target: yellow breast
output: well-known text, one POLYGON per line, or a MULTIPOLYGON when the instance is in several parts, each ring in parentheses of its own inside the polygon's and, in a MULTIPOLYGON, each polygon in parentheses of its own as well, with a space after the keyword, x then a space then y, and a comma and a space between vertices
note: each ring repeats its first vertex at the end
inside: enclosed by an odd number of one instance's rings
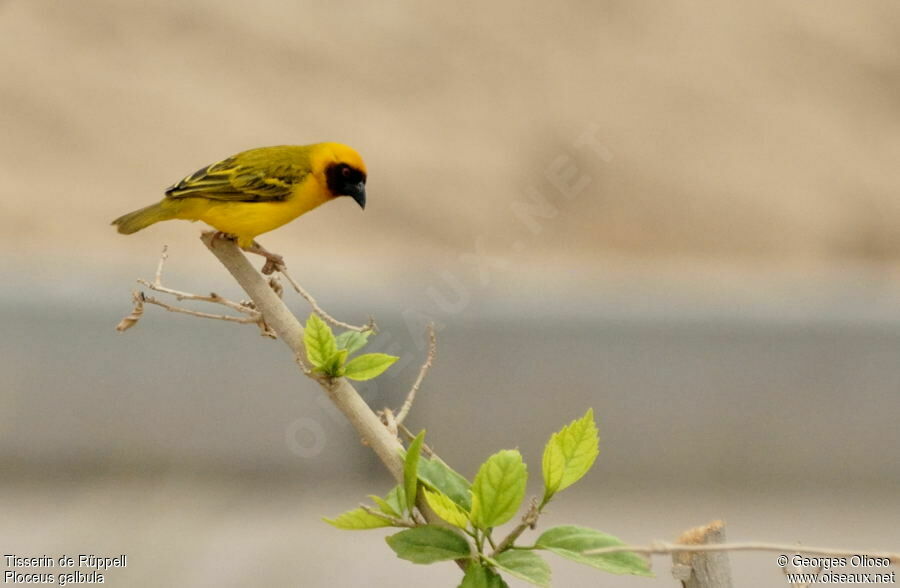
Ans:
POLYGON ((201 197, 183 199, 183 209, 179 211, 178 218, 203 221, 218 230, 238 237, 238 246, 249 247, 257 236, 279 227, 310 211, 329 200, 331 196, 311 173, 306 179, 295 187, 291 195, 283 201, 259 202, 250 202, 215 200, 201 197))

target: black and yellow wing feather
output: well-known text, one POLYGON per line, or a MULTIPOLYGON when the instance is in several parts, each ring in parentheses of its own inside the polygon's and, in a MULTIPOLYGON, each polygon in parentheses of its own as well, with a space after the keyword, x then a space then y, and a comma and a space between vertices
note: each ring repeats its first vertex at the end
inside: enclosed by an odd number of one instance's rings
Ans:
POLYGON ((284 146, 246 151, 198 170, 167 189, 166 196, 170 198, 202 197, 217 200, 250 202, 281 201, 287 199, 291 194, 295 185, 303 181, 310 172, 310 162, 306 150, 293 146, 284 146))

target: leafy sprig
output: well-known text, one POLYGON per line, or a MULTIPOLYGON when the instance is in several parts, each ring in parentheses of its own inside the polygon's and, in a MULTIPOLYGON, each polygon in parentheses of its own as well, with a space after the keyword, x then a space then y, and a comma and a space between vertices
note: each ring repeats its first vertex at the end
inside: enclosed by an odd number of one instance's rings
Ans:
MULTIPOLYGON (((588 554, 592 549, 625 544, 614 536, 589 528, 571 525, 551 527, 543 532, 532 545, 517 544, 520 535, 529 528, 533 528, 542 510, 560 492, 580 480, 592 467, 599 453, 599 436, 591 409, 583 417, 572 422, 551 436, 544 449, 542 464, 544 491, 542 499, 533 501, 521 524, 501 541, 495 541, 493 534, 496 528, 513 519, 523 504, 528 475, 526 464, 517 450, 502 450, 489 457, 481 466, 471 483, 435 456, 423 456, 424 430, 411 441, 404 455, 404 480, 383 498, 371 496, 375 506, 358 508, 325 521, 341 529, 358 530, 392 526, 409 528, 387 537, 387 543, 398 557, 419 565, 455 559, 465 570, 460 588, 503 588, 508 586, 503 578, 503 573, 541 587, 550 587, 551 569, 539 552, 544 551, 611 573, 652 576, 646 559, 634 553, 588 554), (423 524, 416 510, 424 503, 448 525, 423 524)), ((336 342, 332 356, 341 349, 336 342)))
POLYGON ((361 349, 367 344, 371 331, 347 331, 335 336, 330 327, 314 312, 307 320, 303 337, 308 360, 316 372, 331 378, 344 377, 359 381, 370 380, 380 375, 396 361, 398 357, 380 353, 371 353, 360 355, 348 361, 349 357, 361 349))

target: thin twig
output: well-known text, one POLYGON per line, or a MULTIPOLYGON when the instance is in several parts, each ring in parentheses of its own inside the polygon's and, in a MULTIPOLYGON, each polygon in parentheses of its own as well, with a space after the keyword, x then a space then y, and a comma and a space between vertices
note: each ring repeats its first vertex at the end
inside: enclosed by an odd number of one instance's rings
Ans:
POLYGON ((838 557, 849 557, 855 555, 889 559, 893 563, 900 563, 900 552, 882 552, 860 551, 815 547, 806 547, 801 545, 753 542, 691 545, 669 543, 665 542, 655 542, 649 545, 627 545, 613 546, 584 551, 583 555, 597 555, 626 552, 640 553, 653 555, 670 554, 677 552, 743 551, 759 551, 776 552, 784 554, 802 554, 838 557))
POLYGON ((138 279, 137 281, 151 290, 171 295, 178 300, 188 300, 212 303, 222 305, 242 313, 252 316, 259 316, 259 312, 250 306, 229 300, 213 292, 207 296, 188 293, 172 289, 159 284, 151 283, 143 279, 138 279))
POLYGON ((320 306, 309 292, 308 292, 287 273, 286 269, 282 268, 279 271, 299 294, 309 303, 315 313, 327 322, 335 326, 354 331, 360 332, 375 331, 376 325, 372 317, 367 324, 362 326, 356 326, 339 320, 333 317, 329 314, 320 306))
POLYGON ((515 541, 524 531, 535 528, 540 514, 540 505, 537 497, 533 497, 531 501, 528 509, 522 518, 520 524, 515 527, 495 548, 491 557, 495 557, 513 545, 515 541))
POLYGON ((164 265, 168 257, 168 253, 167 252, 168 246, 164 244, 161 253, 160 258, 158 262, 154 283, 157 284, 161 284, 161 277, 164 265))
MULTIPOLYGON (((152 304, 169 311, 209 319, 221 320, 241 324, 255 324, 259 327, 261 335, 276 339, 275 331, 266 323, 261 312, 256 309, 254 302, 234 302, 213 292, 208 295, 199 295, 170 288, 162 284, 162 275, 165 263, 168 258, 167 246, 164 246, 158 262, 153 282, 143 279, 136 281, 151 290, 172 296, 178 301, 187 300, 219 304, 247 316, 235 316, 210 313, 191 309, 171 304, 137 291, 133 292, 134 305, 131 314, 122 319, 115 329, 121 332, 133 327, 142 317, 145 304, 152 304)), ((269 280, 269 286, 280 296, 282 289, 275 279, 269 280)))
POLYGON ((249 305, 231 301, 212 292, 207 296, 190 293, 177 290, 164 286, 161 281, 163 268, 165 263, 168 258, 167 246, 163 246, 162 252, 156 270, 154 281, 150 282, 144 279, 137 279, 139 283, 152 290, 162 293, 168 294, 174 297, 178 300, 190 300, 213 303, 222 305, 245 314, 259 316, 259 313, 249 305))
POLYGON ((486 538, 491 547, 495 550, 495 554, 496 553, 497 545, 494 541, 490 533, 490 532, 486 534, 486 538))
POLYGON ((393 526, 400 527, 407 527, 411 528, 417 526, 417 524, 393 517, 374 509, 368 505, 360 504, 360 508, 371 515, 384 520, 393 526))
POLYGON ((213 319, 244 324, 260 323, 261 316, 258 312, 254 311, 255 316, 238 317, 227 315, 207 313, 168 304, 150 296, 142 295, 143 302, 156 305, 161 307, 168 311, 186 314, 202 318, 213 319))
POLYGON ((427 332, 429 340, 429 344, 427 356, 425 361, 421 367, 417 378, 414 383, 404 403, 396 416, 396 421, 398 425, 402 424, 408 415, 411 409, 417 393, 422 383, 436 356, 436 338, 434 324, 430 323, 427 328, 427 332))
MULTIPOLYGON (((398 424, 398 429, 408 441, 412 441, 417 436, 403 424, 398 424)), ((423 442, 421 448, 422 453, 427 457, 441 459, 436 453, 427 443, 423 442)), ((384 410, 389 411, 389 408, 384 410)))

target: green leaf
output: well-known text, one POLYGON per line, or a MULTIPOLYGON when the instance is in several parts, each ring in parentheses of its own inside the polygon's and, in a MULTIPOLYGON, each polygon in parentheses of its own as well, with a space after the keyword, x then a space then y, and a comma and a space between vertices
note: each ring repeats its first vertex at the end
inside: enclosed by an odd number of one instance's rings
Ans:
POLYGON ((398 357, 380 353, 363 354, 353 359, 345 365, 345 377, 360 381, 369 380, 378 376, 399 359, 398 357))
POLYGON ((472 561, 468 566, 464 578, 458 588, 508 588, 507 583, 493 569, 485 567, 478 562, 472 561))
POLYGON ((448 528, 431 525, 427 525, 409 529, 387 537, 386 541, 399 557, 414 563, 423 564, 470 557, 471 553, 468 541, 456 532, 448 528))
POLYGON ((366 511, 361 508, 357 508, 339 515, 333 519, 323 518, 324 521, 340 529, 349 530, 361 530, 392 526, 389 522, 366 511))
POLYGON ((622 541, 615 537, 593 529, 571 525, 553 527, 544 532, 535 543, 536 547, 548 550, 568 559, 616 574, 630 574, 642 576, 653 576, 646 559, 632 552, 626 552, 591 555, 582 552, 605 547, 624 545, 622 541))
POLYGON ((368 495, 369 499, 373 501, 378 507, 381 512, 389 516, 396 518, 402 518, 402 513, 403 509, 396 510, 393 504, 382 498, 376 495, 368 495))
POLYGON ((316 314, 313 313, 308 316, 304 332, 303 339, 309 361, 314 367, 322 369, 326 366, 326 362, 333 356, 336 350, 336 345, 334 336, 331 330, 325 322, 316 314))
POLYGON ((346 361, 348 353, 346 349, 339 349, 329 358, 322 370, 324 373, 332 377, 338 377, 343 375, 344 369, 344 365, 346 361))
POLYGON ((500 525, 510 520, 518 510, 524 497, 527 479, 527 469, 518 450, 502 450, 489 458, 479 469, 472 486, 472 500, 471 519, 476 526, 482 529, 486 529, 500 525))
POLYGON ((385 497, 385 502, 401 516, 405 511, 405 507, 406 503, 402 487, 398 485, 393 488, 385 497))
POLYGON ((364 347, 367 343, 371 331, 357 332, 359 331, 345 331, 336 336, 336 345, 338 349, 346 349, 351 355, 364 347))
POLYGON ((471 485, 468 480, 458 473, 437 457, 421 458, 419 464, 419 479, 430 489, 441 492, 450 498, 455 503, 467 512, 471 510, 471 495, 470 491, 471 485))
POLYGON ((414 439, 410 444, 405 456, 404 465, 404 489, 406 501, 406 507, 410 512, 414 508, 417 496, 418 476, 418 465, 422 446, 424 439, 425 432, 423 429, 414 439))
POLYGON ((550 586, 551 571, 549 565, 536 552, 516 549, 511 549, 501 553, 491 560, 499 568, 520 579, 540 587, 545 588, 550 586))
POLYGON ((447 495, 424 488, 424 493, 427 503, 438 516, 445 521, 461 529, 467 529, 469 520, 468 513, 460 507, 454 502, 447 495))
POLYGON ((545 491, 542 506, 548 502, 553 495, 575 483, 590 470, 599 452, 599 441, 598 432, 593 417, 593 410, 589 409, 583 417, 571 423, 552 435, 545 447, 542 463, 545 491))

